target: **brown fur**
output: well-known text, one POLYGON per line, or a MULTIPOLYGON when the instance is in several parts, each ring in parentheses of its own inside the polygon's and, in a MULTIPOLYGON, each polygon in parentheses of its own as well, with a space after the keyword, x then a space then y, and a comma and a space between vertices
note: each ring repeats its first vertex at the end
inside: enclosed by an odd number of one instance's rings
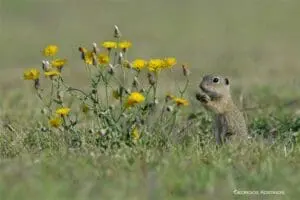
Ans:
POLYGON ((215 118, 213 127, 216 140, 217 144, 222 144, 223 142, 228 140, 231 136, 241 138, 248 135, 248 131, 243 114, 241 113, 234 103, 231 97, 229 80, 221 76, 212 74, 204 76, 199 86, 202 91, 201 93, 197 94, 197 98, 202 104, 205 108, 213 113, 215 118))

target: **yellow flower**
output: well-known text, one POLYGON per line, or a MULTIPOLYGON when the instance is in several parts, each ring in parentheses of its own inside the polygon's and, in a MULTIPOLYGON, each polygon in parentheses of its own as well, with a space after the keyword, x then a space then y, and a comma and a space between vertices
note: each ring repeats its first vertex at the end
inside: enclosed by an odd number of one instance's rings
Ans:
POLYGON ((120 98, 120 94, 118 90, 113 90, 112 92, 112 96, 116 99, 118 100, 120 98))
POLYGON ((156 72, 160 71, 160 70, 163 66, 164 65, 164 61, 160 59, 151 59, 148 64, 148 67, 149 71, 156 72))
POLYGON ((82 104, 81 107, 81 111, 86 114, 86 112, 87 114, 89 110, 90 110, 87 104, 82 104))
POLYGON ((43 52, 44 56, 55 56, 58 51, 58 47, 55 45, 49 45, 45 48, 44 48, 43 52))
POLYGON ((32 68, 33 69, 26 70, 23 75, 25 80, 35 80, 39 79, 40 73, 40 71, 36 69, 32 68))
POLYGON ((133 44, 129 41, 123 41, 119 43, 119 48, 123 49, 124 50, 125 50, 131 47, 132 45, 133 44))
POLYGON ((175 98, 173 99, 177 105, 178 106, 188 106, 189 104, 189 103, 186 99, 180 98, 175 98))
POLYGON ((92 65, 93 63, 93 52, 87 51, 89 52, 85 52, 84 55, 84 62, 89 65, 92 65))
POLYGON ((137 59, 133 61, 132 64, 133 68, 139 70, 140 70, 146 66, 147 62, 145 60, 141 59, 137 59))
POLYGON ((140 133, 137 127, 135 126, 132 131, 131 134, 133 141, 136 142, 140 139, 140 133))
POLYGON ((129 96, 126 103, 126 107, 130 107, 136 105, 134 104, 142 103, 145 99, 145 98, 141 93, 137 92, 132 92, 129 96))
POLYGON ((109 50, 113 48, 117 48, 117 43, 112 41, 106 41, 102 43, 102 46, 107 49, 109 50))
POLYGON ((108 64, 110 59, 109 60, 109 56, 106 54, 99 54, 98 59, 99 63, 102 64, 108 64))
POLYGON ((45 72, 44 74, 46 77, 50 77, 51 78, 55 76, 59 76, 60 74, 60 72, 55 70, 50 70, 52 71, 45 72))
POLYGON ((56 114, 57 114, 61 116, 67 116, 69 114, 70 110, 71 109, 67 107, 63 107, 61 108, 60 108, 56 110, 56 114))
POLYGON ((66 64, 67 60, 65 59, 56 59, 51 62, 51 63, 53 67, 60 69, 66 64))
POLYGON ((51 118, 49 121, 49 124, 53 127, 58 128, 62 123, 62 119, 58 117, 53 117, 55 118, 51 118))
POLYGON ((163 67, 166 68, 171 68, 172 67, 177 63, 176 58, 172 57, 168 57, 164 59, 164 62, 163 67))

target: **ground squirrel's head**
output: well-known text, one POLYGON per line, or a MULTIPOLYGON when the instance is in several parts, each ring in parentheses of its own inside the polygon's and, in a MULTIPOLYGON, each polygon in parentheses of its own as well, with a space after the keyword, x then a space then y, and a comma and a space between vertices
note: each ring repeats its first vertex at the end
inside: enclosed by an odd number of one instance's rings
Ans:
POLYGON ((201 90, 205 93, 213 100, 224 98, 230 98, 230 88, 229 79, 225 77, 220 76, 220 75, 211 74, 209 75, 205 75, 202 80, 199 86, 201 90))

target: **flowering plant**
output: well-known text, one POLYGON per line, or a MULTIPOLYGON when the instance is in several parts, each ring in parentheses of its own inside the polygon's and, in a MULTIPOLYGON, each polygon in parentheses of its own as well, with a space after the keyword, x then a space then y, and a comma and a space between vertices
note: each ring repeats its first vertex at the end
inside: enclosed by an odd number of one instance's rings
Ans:
POLYGON ((188 75, 189 71, 186 65, 182 65, 183 75, 186 80, 183 89, 179 89, 179 95, 175 96, 167 93, 164 98, 159 98, 157 92, 159 85, 159 75, 165 71, 172 72, 173 68, 177 66, 177 60, 173 57, 156 58, 147 60, 140 58, 132 60, 128 59, 128 52, 132 46, 131 42, 127 40, 122 40, 121 33, 118 27, 115 25, 114 34, 114 39, 110 41, 105 41, 100 45, 93 43, 92 48, 79 47, 80 58, 85 66, 86 71, 89 76, 91 83, 87 91, 70 86, 64 79, 63 69, 68 65, 67 59, 57 57, 59 50, 58 46, 54 45, 49 45, 42 51, 45 58, 42 62, 42 72, 36 68, 27 69, 24 73, 24 80, 32 80, 38 97, 43 103, 43 113, 47 116, 49 127, 47 130, 53 131, 70 132, 76 135, 82 134, 82 130, 86 130, 97 138, 97 141, 101 143, 109 141, 124 141, 130 144, 139 142, 143 136, 150 135, 163 130, 164 134, 172 133, 174 126, 177 123, 179 111, 190 104, 184 97, 186 91, 189 83, 188 75), (41 72, 47 80, 51 82, 51 88, 47 90, 41 86, 42 79, 41 72), (78 103, 76 107, 70 104, 71 98, 78 103))

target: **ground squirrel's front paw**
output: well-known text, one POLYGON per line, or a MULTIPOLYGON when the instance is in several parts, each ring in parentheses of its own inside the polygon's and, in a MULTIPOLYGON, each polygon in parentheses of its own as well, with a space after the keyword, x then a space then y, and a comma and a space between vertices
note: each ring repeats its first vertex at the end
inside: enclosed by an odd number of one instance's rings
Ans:
POLYGON ((196 99, 202 103, 207 103, 211 100, 209 96, 208 95, 204 93, 198 93, 200 92, 196 93, 196 99))

